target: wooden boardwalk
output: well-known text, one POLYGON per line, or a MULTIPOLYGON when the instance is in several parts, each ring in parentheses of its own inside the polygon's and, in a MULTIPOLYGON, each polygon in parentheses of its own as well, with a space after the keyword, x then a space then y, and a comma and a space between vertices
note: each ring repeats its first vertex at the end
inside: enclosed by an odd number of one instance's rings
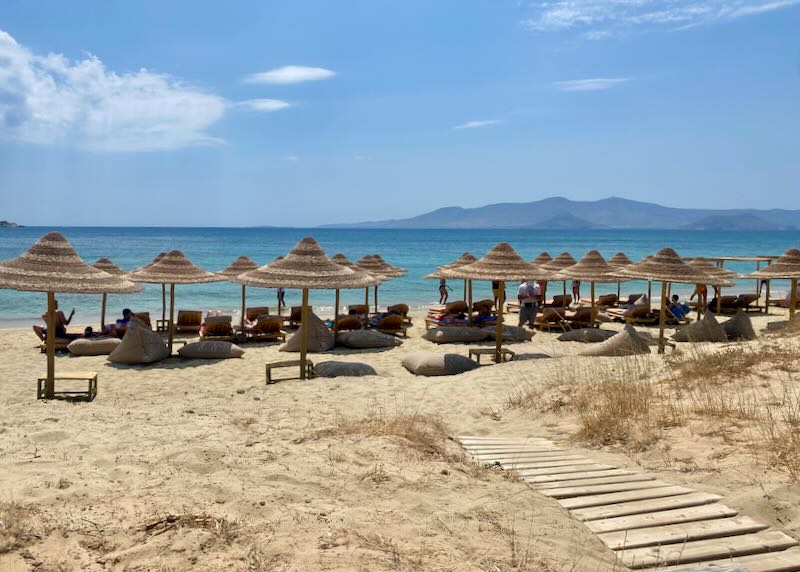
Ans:
POLYGON ((798 541, 721 503, 721 497, 665 482, 644 474, 617 466, 594 462, 577 453, 560 448, 550 441, 542 438, 517 439, 497 437, 459 436, 458 441, 471 456, 483 464, 493 464, 515 472, 541 494, 553 498, 599 537, 617 556, 619 561, 630 569, 657 568, 661 570, 688 571, 713 570, 719 571, 736 570, 756 572, 783 572, 800 571, 800 549, 798 541))

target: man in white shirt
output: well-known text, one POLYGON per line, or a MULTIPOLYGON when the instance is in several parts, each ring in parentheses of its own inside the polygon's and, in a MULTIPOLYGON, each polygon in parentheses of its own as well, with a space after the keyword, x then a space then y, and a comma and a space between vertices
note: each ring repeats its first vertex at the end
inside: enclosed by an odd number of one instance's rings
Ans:
POLYGON ((537 282, 530 280, 526 280, 520 284, 518 291, 518 298, 520 303, 519 326, 523 326, 526 322, 533 329, 535 322, 538 311, 538 306, 541 299, 541 288, 537 282))

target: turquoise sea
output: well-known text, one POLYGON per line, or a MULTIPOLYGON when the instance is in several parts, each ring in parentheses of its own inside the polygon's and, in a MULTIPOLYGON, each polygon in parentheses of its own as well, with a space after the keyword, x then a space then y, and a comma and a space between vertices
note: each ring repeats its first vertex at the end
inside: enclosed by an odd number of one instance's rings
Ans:
MULTIPOLYGON (((287 252, 303 236, 314 236, 330 256, 340 251, 353 260, 367 253, 378 253, 391 263, 409 269, 405 277, 389 281, 379 288, 380 304, 405 302, 416 308, 438 302, 437 282, 422 278, 437 266, 451 261, 467 250, 479 257, 498 241, 509 241, 524 258, 531 259, 544 250, 553 255, 566 250, 578 258, 591 249, 598 249, 606 258, 621 250, 633 259, 639 259, 668 245, 684 256, 747 256, 780 254, 790 247, 800 247, 800 231, 752 231, 548 230, 513 229, 447 230, 221 228, 176 228, 27 227, 14 229, 0 229, 0 259, 12 258, 23 252, 46 232, 57 230, 63 233, 87 263, 106 255, 126 270, 146 264, 160 251, 180 249, 195 263, 207 270, 215 271, 223 268, 239 255, 247 255, 262 265, 287 252)), ((217 284, 176 286, 176 307, 188 309, 215 309, 235 311, 240 302, 240 286, 225 282, 217 284)), ((0 290, 0 326, 20 326, 37 322, 45 307, 45 294, 0 290)), ((113 318, 125 307, 158 315, 161 311, 161 287, 146 284, 144 292, 133 295, 109 295, 109 315, 113 318)), ((76 309, 76 323, 98 322, 100 311, 100 295, 58 295, 62 310, 76 309)), ((247 305, 275 305, 276 291, 250 288, 247 305)), ((311 301, 320 313, 332 313, 333 292, 312 291, 311 301)), ((342 304, 364 302, 363 291, 342 292, 342 304)), ((491 296, 489 283, 475 283, 475 298, 491 296)), ((744 273, 755 270, 753 263, 730 263, 725 266, 744 273)), ((754 281, 741 280, 732 291, 754 291, 754 281)), ((777 282, 773 286, 773 296, 784 295, 789 285, 777 282)), ((287 291, 287 304, 299 304, 299 291, 287 291)), ((623 292, 643 291, 643 284, 623 284, 623 292)), ((460 298, 461 285, 452 281, 451 300, 460 298)), ((616 291, 616 285, 598 285, 598 292, 616 291)), ((675 285, 672 291, 687 292, 692 287, 675 285)))

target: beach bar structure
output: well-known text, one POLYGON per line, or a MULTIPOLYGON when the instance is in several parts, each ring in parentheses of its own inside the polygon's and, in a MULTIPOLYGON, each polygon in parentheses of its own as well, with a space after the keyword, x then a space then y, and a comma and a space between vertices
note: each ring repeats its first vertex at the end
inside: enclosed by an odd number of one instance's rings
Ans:
POLYGON ((764 268, 753 273, 749 276, 759 279, 790 279, 789 310, 789 316, 790 320, 794 318, 798 302, 797 297, 798 279, 800 279, 800 251, 796 248, 790 248, 773 263, 764 268))

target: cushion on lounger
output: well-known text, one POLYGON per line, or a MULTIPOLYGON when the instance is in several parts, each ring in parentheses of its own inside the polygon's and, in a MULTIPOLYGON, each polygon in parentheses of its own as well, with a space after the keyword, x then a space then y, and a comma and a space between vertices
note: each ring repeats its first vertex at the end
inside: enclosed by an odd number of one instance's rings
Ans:
POLYGON ((350 332, 339 333, 337 337, 337 343, 341 346, 359 349, 393 347, 401 345, 403 341, 392 335, 372 330, 355 330, 350 332))
POLYGON ((464 356, 456 354, 447 354, 435 352, 420 351, 411 353, 403 359, 402 364, 408 371, 416 375, 427 376, 436 376, 455 375, 469 371, 481 367, 476 362, 464 356))
POLYGON ((280 332, 283 324, 281 317, 261 317, 252 329, 250 333, 257 334, 275 334, 280 332))
POLYGON ((299 352, 304 329, 308 326, 308 352, 313 353, 324 352, 333 348, 335 343, 333 334, 323 322, 313 312, 309 312, 308 317, 307 324, 302 324, 298 330, 287 341, 280 349, 280 351, 289 352, 299 352))
POLYGON ((352 362, 325 361, 314 365, 314 372, 317 377, 350 377, 371 376, 378 375, 372 366, 364 363, 352 362))
POLYGON ((389 330, 401 330, 404 326, 404 316, 397 314, 392 314, 384 317, 380 319, 375 327, 378 329, 389 330))
POLYGON ((604 356, 608 357, 615 356, 624 356, 650 353, 650 345, 631 325, 626 325, 622 331, 602 342, 591 346, 579 354, 583 356, 604 356))
POLYGON ((468 307, 466 301, 456 301, 446 304, 446 312, 449 314, 458 314, 463 313, 467 311, 468 307))
POLYGON ((345 316, 339 318, 337 325, 338 330, 358 330, 362 328, 362 321, 360 317, 354 316, 345 316))
POLYGON ((202 329, 205 336, 227 336, 232 335, 233 332, 230 320, 230 316, 219 316, 224 320, 216 320, 216 318, 208 318, 202 329), (215 320, 213 321, 207 321, 209 320, 215 320))
POLYGON ((750 317, 740 308, 733 317, 722 324, 722 327, 726 334, 728 339, 733 341, 744 340, 752 340, 756 339, 756 335, 750 317))
POLYGON ((406 304, 396 304, 389 307, 388 306, 387 311, 391 313, 395 313, 400 314, 406 317, 409 311, 409 306, 406 304))
POLYGON ((86 356, 109 355, 123 341, 118 338, 79 338, 70 342, 67 348, 70 353, 75 356, 86 356))
POLYGON ((557 338, 560 341, 573 341, 585 343, 597 343, 602 342, 617 334, 617 332, 612 330, 605 330, 597 328, 582 328, 568 331, 564 333, 557 338))
MULTIPOLYGON (((504 324, 502 328, 502 340, 508 342, 521 342, 530 341, 536 333, 523 327, 507 325, 504 324)), ((489 326, 482 329, 487 332, 488 339, 492 340, 496 340, 496 326, 489 326)))
POLYGON ((134 318, 129 323, 125 334, 120 344, 109 354, 108 361, 113 363, 128 364, 145 364, 157 362, 167 358, 170 354, 169 348, 159 334, 154 332, 145 324, 139 320, 134 318))
POLYGON ((225 341, 200 341, 185 345, 178 350, 179 357, 190 359, 216 359, 239 358, 243 356, 244 350, 240 347, 232 343, 225 341))
POLYGON ((704 315, 703 319, 683 327, 674 334, 673 339, 680 342, 724 342, 728 341, 727 334, 711 311, 707 310, 704 315))
POLYGON ((428 330, 422 337, 425 339, 438 344, 449 343, 471 343, 486 340, 490 334, 485 329, 474 327, 448 327, 444 326, 428 330))

